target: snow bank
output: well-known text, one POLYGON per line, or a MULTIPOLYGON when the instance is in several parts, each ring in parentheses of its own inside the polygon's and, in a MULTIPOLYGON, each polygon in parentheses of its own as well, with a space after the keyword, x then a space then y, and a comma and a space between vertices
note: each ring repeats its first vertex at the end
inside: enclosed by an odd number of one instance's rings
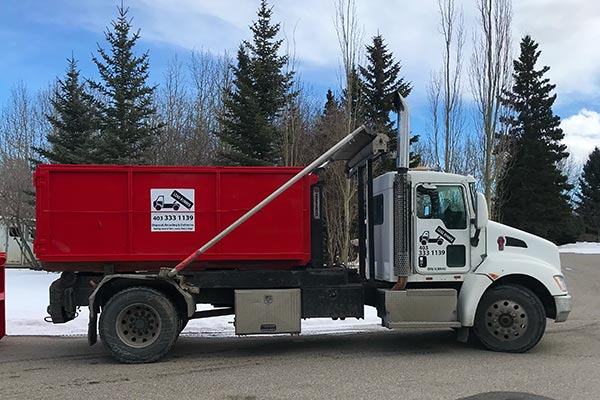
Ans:
MULTIPOLYGON (((48 304, 48 290, 51 283, 60 276, 56 273, 52 273, 18 269, 7 269, 6 276, 7 335, 79 336, 87 334, 88 311, 87 307, 81 307, 79 316, 74 320, 64 324, 45 323, 44 319, 47 315, 46 309, 48 304)), ((302 334, 319 334, 342 333, 377 330, 383 330, 374 308, 366 307, 364 320, 348 319, 344 321, 333 321, 329 319, 311 319, 302 321, 302 334)), ((192 320, 182 334, 188 336, 235 336, 232 315, 204 319, 192 320)), ((210 306, 198 306, 198 310, 210 309, 210 306)))
POLYGON ((566 244, 559 247, 559 253, 566 253, 589 254, 600 254, 600 243, 596 242, 576 242, 578 243, 566 244))

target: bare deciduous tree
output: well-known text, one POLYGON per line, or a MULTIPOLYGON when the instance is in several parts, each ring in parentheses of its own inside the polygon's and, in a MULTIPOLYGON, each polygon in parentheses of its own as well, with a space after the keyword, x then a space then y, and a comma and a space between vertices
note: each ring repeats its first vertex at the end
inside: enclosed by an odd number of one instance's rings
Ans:
POLYGON ((501 101, 502 94, 510 88, 512 63, 511 50, 511 37, 512 5, 511 0, 476 0, 480 31, 474 36, 474 48, 469 69, 471 89, 475 100, 477 113, 475 123, 479 136, 482 150, 478 161, 481 167, 480 176, 487 201, 491 211, 499 207, 492 207, 492 202, 495 183, 506 170, 507 151, 510 144, 509 137, 501 131, 505 129, 502 123, 503 114, 507 112, 501 101))
POLYGON ((193 51, 191 56, 187 75, 183 64, 176 58, 171 59, 164 76, 164 82, 157 95, 158 115, 163 126, 155 151, 155 163, 166 165, 211 165, 214 161, 213 157, 216 152, 217 143, 214 133, 218 128, 219 121, 218 117, 222 111, 223 90, 231 84, 231 78, 229 66, 229 59, 225 56, 219 57, 213 55, 209 52, 199 52, 193 51))
POLYGON ((8 103, 3 109, 0 118, 0 180, 0 221, 5 226, 13 228, 18 234, 17 241, 29 265, 36 268, 38 265, 31 249, 27 244, 30 236, 34 233, 35 225, 34 189, 32 184, 33 160, 35 156, 33 148, 43 146, 45 136, 49 126, 45 116, 48 109, 48 92, 42 91, 36 97, 30 94, 25 85, 21 81, 11 91, 8 103))
POLYGON ((192 114, 193 128, 192 137, 188 151, 196 155, 196 164, 214 163, 214 156, 218 145, 215 133, 220 130, 220 118, 224 111, 223 101, 226 90, 232 86, 232 72, 230 66, 232 61, 228 54, 217 57, 207 51, 193 53, 190 68, 194 90, 193 95, 192 114), (200 155, 197 148, 204 148, 206 153, 200 155))
POLYGON ((445 162, 445 171, 452 171, 457 172, 455 161, 457 147, 461 137, 463 124, 462 107, 462 102, 461 98, 462 94, 461 80, 462 64, 462 50, 464 43, 464 22, 462 9, 458 13, 455 7, 454 0, 447 0, 445 4, 439 2, 440 13, 442 20, 441 24, 444 37, 445 48, 443 74, 444 72, 444 90, 445 100, 444 104, 445 162))
MULTIPOLYGON (((363 30, 359 28, 355 0, 336 0, 334 25, 336 29, 342 58, 342 72, 341 82, 342 90, 345 94, 343 108, 344 112, 325 125, 321 133, 325 137, 328 144, 332 145, 351 131, 357 125, 357 115, 359 99, 359 92, 353 90, 356 86, 357 73, 356 72, 362 47, 363 30)), ((326 245, 330 263, 348 263, 351 258, 352 223, 356 212, 356 205, 354 199, 356 195, 356 185, 347 179, 343 165, 338 163, 329 167, 323 176, 325 181, 324 196, 324 210, 327 227, 327 241, 326 245)))
POLYGON ((181 163, 182 153, 185 146, 182 139, 182 135, 189 123, 189 113, 190 105, 189 92, 186 81, 184 76, 182 63, 175 57, 168 62, 164 77, 164 81, 157 92, 157 97, 156 101, 157 109, 157 115, 163 125, 156 143, 155 152, 155 164, 164 165, 171 165, 181 163))
POLYGON ((288 56, 284 72, 286 74, 293 73, 295 77, 290 93, 287 99, 287 103, 278 122, 281 135, 279 146, 281 150, 281 163, 285 166, 291 166, 304 165, 309 163, 320 154, 312 152, 309 144, 311 140, 311 130, 314 126, 319 113, 319 106, 310 92, 307 86, 302 83, 296 70, 296 53, 295 34, 290 41, 284 32, 286 47, 286 52, 288 56))
POLYGON ((341 85, 346 94, 345 102, 344 106, 346 111, 347 122, 347 127, 346 131, 351 131, 356 125, 358 106, 360 102, 360 91, 355 91, 355 81, 358 77, 357 72, 357 66, 360 64, 363 44, 364 30, 359 27, 358 22, 355 0, 336 0, 335 5, 335 16, 334 23, 342 57, 342 69, 343 73, 341 85))
POLYGON ((562 174, 567 177, 567 183, 572 187, 568 192, 568 196, 571 201, 572 202, 575 197, 575 193, 577 193, 579 189, 579 180, 582 174, 583 169, 583 165, 577 161, 571 153, 568 157, 564 158, 558 163, 558 167, 562 174))
POLYGON ((309 145, 311 134, 311 130, 315 124, 319 108, 314 99, 303 85, 299 82, 295 82, 293 90, 297 93, 289 102, 283 112, 281 120, 282 130, 282 162, 284 166, 291 166, 306 165, 319 155, 309 150, 309 145))
POLYGON ((426 91, 430 115, 430 123, 428 135, 428 146, 424 147, 421 153, 422 157, 422 162, 426 165, 441 167, 441 162, 440 151, 442 140, 440 129, 440 111, 442 92, 442 82, 441 75, 438 71, 431 74, 431 76, 426 91))
POLYGON ((464 44, 464 21, 462 9, 457 9, 454 0, 438 0, 438 7, 440 19, 439 31, 443 38, 443 60, 441 69, 432 73, 427 88, 427 93, 430 115, 430 126, 428 134, 428 146, 423 149, 423 160, 426 164, 434 165, 447 172, 466 174, 471 171, 465 163, 467 158, 468 148, 472 142, 468 136, 464 134, 464 122, 462 92, 462 67, 463 63, 462 52, 464 44))

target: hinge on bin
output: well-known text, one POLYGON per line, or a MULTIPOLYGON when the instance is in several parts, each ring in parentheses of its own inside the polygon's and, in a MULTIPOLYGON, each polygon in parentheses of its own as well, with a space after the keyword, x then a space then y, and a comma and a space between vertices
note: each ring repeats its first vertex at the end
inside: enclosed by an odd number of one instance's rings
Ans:
POLYGON ((168 267, 161 267, 158 274, 158 278, 167 279, 172 279, 176 281, 181 289, 189 293, 194 294, 199 294, 199 288, 187 282, 185 277, 179 274, 178 274, 173 277, 169 277, 169 273, 172 269, 168 267))
POLYGON ((199 287, 192 285, 184 281, 180 281, 180 286, 183 290, 192 294, 199 294, 199 287))

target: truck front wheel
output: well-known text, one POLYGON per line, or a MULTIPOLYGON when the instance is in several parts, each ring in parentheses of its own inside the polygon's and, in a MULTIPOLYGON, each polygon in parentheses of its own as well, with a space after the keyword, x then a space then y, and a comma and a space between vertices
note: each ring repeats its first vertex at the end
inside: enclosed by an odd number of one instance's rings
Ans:
POLYGON ((100 336, 103 343, 115 359, 124 363, 145 363, 157 361, 168 352, 179 334, 179 321, 176 310, 172 302, 159 291, 146 287, 132 287, 119 292, 112 297, 103 308, 100 315, 99 328, 100 336))
POLYGON ((503 285, 491 289, 484 293, 477 310, 474 329, 474 333, 484 346, 493 351, 520 353, 528 351, 536 345, 544 334, 546 323, 546 317, 543 305, 537 296, 531 291, 525 287, 517 285, 503 285))

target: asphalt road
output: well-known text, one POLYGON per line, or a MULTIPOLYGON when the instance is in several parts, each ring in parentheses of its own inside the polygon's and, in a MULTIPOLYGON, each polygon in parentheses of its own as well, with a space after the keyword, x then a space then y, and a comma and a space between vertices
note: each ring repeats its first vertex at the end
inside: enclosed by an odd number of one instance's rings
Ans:
POLYGON ((163 399, 225 399, 236 400, 292 398, 297 399, 458 399, 481 400, 600 399, 600 256, 565 255, 562 260, 569 288, 574 297, 574 309, 568 322, 560 324, 549 323, 546 334, 538 346, 525 355, 495 353, 456 342, 452 331, 406 331, 372 332, 358 334, 259 338, 215 338, 181 337, 165 361, 148 365, 122 365, 113 361, 100 344, 89 348, 85 338, 9 337, 0 340, 0 399, 117 399, 126 398, 163 399))

